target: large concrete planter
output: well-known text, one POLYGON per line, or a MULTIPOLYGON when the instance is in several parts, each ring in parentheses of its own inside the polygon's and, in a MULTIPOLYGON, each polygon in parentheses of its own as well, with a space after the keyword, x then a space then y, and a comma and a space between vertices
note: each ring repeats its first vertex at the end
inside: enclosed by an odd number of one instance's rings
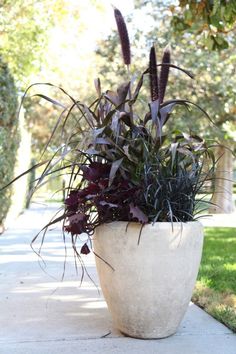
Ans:
POLYGON ((173 223, 173 230, 171 223, 159 223, 145 225, 142 231, 139 245, 138 241, 140 230, 140 223, 130 223, 127 228, 127 222, 114 222, 97 227, 94 239, 94 250, 104 261, 96 256, 96 263, 102 290, 113 319, 115 327, 125 334, 136 338, 161 338, 169 336, 175 333, 187 309, 196 279, 201 258, 203 239, 203 227, 199 222, 173 223))

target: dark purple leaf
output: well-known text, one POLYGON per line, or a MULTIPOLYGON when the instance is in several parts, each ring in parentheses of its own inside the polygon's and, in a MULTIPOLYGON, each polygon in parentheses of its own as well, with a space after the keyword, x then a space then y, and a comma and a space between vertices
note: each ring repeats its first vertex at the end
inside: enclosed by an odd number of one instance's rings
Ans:
POLYGON ((130 118, 130 113, 125 112, 121 112, 120 115, 120 120, 122 120, 127 126, 132 127, 131 116, 130 118))
POLYGON ((110 203, 106 201, 103 200, 98 203, 102 206, 109 206, 111 208, 116 208, 119 206, 116 204, 110 203))
POLYGON ((143 124, 146 125, 146 124, 150 119, 151 121, 151 113, 149 112, 147 113, 145 114, 147 115, 145 115, 143 124))
POLYGON ((136 87, 134 93, 132 97, 132 102, 130 103, 134 104, 135 103, 137 99, 141 88, 142 88, 144 76, 145 75, 149 72, 149 70, 145 70, 147 71, 144 71, 140 78, 136 87))
POLYGON ((108 178, 106 179, 101 179, 98 181, 98 185, 100 189, 104 189, 108 187, 109 178, 108 180, 108 178))
POLYGON ((159 136, 159 138, 162 134, 162 123, 160 119, 159 118, 159 100, 155 100, 157 101, 153 101, 150 103, 151 117, 153 122, 156 126, 157 131, 156 132, 156 136, 159 136))
POLYGON ((93 162, 88 166, 83 165, 82 164, 81 169, 83 172, 83 177, 85 180, 94 182, 98 180, 100 178, 108 177, 110 172, 111 167, 110 165, 97 162, 93 162))
POLYGON ((123 158, 120 159, 115 161, 114 161, 111 166, 109 177, 109 185, 110 187, 115 177, 116 173, 120 166, 123 160, 123 158))
POLYGON ((99 151, 93 148, 90 148, 86 150, 86 154, 91 155, 95 155, 99 154, 99 151))
POLYGON ((98 192, 99 194, 100 189, 98 184, 96 183, 92 183, 92 182, 88 185, 89 186, 80 192, 83 192, 85 198, 91 198, 91 196, 93 196, 97 195, 98 192), (86 195, 84 194, 85 192, 86 194, 86 195))
POLYGON ((100 137, 95 139, 94 144, 105 145, 110 145, 110 141, 109 143, 108 140, 104 138, 100 137))
MULTIPOLYGON (((126 83, 124 83, 119 86, 117 90, 117 94, 119 102, 119 105, 123 104, 125 101, 129 90, 130 84, 130 82, 126 83)), ((123 107, 119 108, 122 109, 123 109, 123 107)))
POLYGON ((158 124, 159 118, 158 119, 159 105, 159 100, 158 100, 151 102, 150 105, 151 116, 153 123, 158 124))
POLYGON ((87 244, 85 243, 81 248, 80 253, 86 255, 90 253, 90 250, 87 244))
POLYGON ((95 88, 99 97, 101 96, 101 83, 99 78, 95 79, 94 82, 95 88))
POLYGON ((129 205, 130 210, 130 214, 131 214, 133 219, 137 219, 140 223, 145 224, 148 222, 148 218, 142 211, 139 207, 133 205, 135 204, 131 203, 129 205))
POLYGON ((65 200, 65 205, 69 206, 70 207, 77 206, 78 202, 78 191, 76 190, 72 190, 69 195, 65 200))
POLYGON ((166 123, 172 110, 176 104, 177 103, 173 103, 169 104, 161 108, 160 109, 159 114, 160 112, 161 122, 162 126, 166 123))
POLYGON ((92 132, 93 138, 96 138, 97 137, 104 132, 105 128, 106 127, 104 127, 97 129, 93 129, 92 132))
POLYGON ((119 104, 119 98, 117 94, 118 93, 113 92, 115 91, 107 90, 105 96, 106 98, 116 106, 120 105, 119 104))
POLYGON ((83 213, 78 213, 74 214, 70 216, 68 216, 68 219, 71 224, 76 223, 80 223, 80 222, 85 220, 88 217, 83 213))
POLYGON ((164 102, 161 106, 162 107, 164 107, 173 104, 173 103, 186 106, 187 107, 189 107, 189 105, 192 105, 196 107, 209 119, 211 123, 215 125, 214 121, 211 119, 207 112, 203 109, 197 104, 191 101, 187 100, 178 99, 175 99, 164 102))

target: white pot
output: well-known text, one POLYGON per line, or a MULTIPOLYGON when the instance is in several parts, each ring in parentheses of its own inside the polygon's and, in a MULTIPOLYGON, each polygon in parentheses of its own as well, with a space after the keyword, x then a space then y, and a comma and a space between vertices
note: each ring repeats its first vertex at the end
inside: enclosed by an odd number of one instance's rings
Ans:
POLYGON ((169 336, 175 333, 187 309, 196 279, 201 258, 203 239, 203 227, 199 222, 173 223, 173 229, 171 223, 163 222, 143 226, 139 244, 140 223, 113 222, 108 224, 103 224, 96 229, 94 240, 94 252, 104 260, 96 257, 96 263, 102 290, 113 319, 115 327, 128 336, 139 338, 161 338, 169 336))

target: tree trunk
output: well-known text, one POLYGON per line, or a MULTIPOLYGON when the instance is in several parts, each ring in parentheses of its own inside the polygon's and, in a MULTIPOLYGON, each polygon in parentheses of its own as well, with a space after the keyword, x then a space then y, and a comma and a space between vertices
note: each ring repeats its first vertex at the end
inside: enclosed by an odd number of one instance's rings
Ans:
POLYGON ((215 213, 232 213, 234 210, 233 185, 233 156, 231 152, 224 146, 218 147, 217 156, 219 159, 216 169, 216 178, 214 182, 214 192, 212 197, 211 202, 215 204, 210 207, 209 212, 214 214, 215 213))

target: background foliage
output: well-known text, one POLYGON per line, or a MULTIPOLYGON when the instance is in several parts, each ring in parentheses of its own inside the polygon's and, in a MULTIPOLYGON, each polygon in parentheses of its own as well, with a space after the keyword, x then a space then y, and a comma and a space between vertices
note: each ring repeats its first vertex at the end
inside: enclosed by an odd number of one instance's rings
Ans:
MULTIPOLYGON (((14 167, 16 160, 16 154, 19 142, 18 123, 16 114, 17 108, 17 93, 13 78, 9 71, 7 64, 3 62, 2 58, 0 56, 0 186, 3 186, 9 182, 14 176, 14 167)), ((12 189, 8 188, 0 192, 0 224, 2 223, 6 216, 11 203, 11 195, 12 189)))

